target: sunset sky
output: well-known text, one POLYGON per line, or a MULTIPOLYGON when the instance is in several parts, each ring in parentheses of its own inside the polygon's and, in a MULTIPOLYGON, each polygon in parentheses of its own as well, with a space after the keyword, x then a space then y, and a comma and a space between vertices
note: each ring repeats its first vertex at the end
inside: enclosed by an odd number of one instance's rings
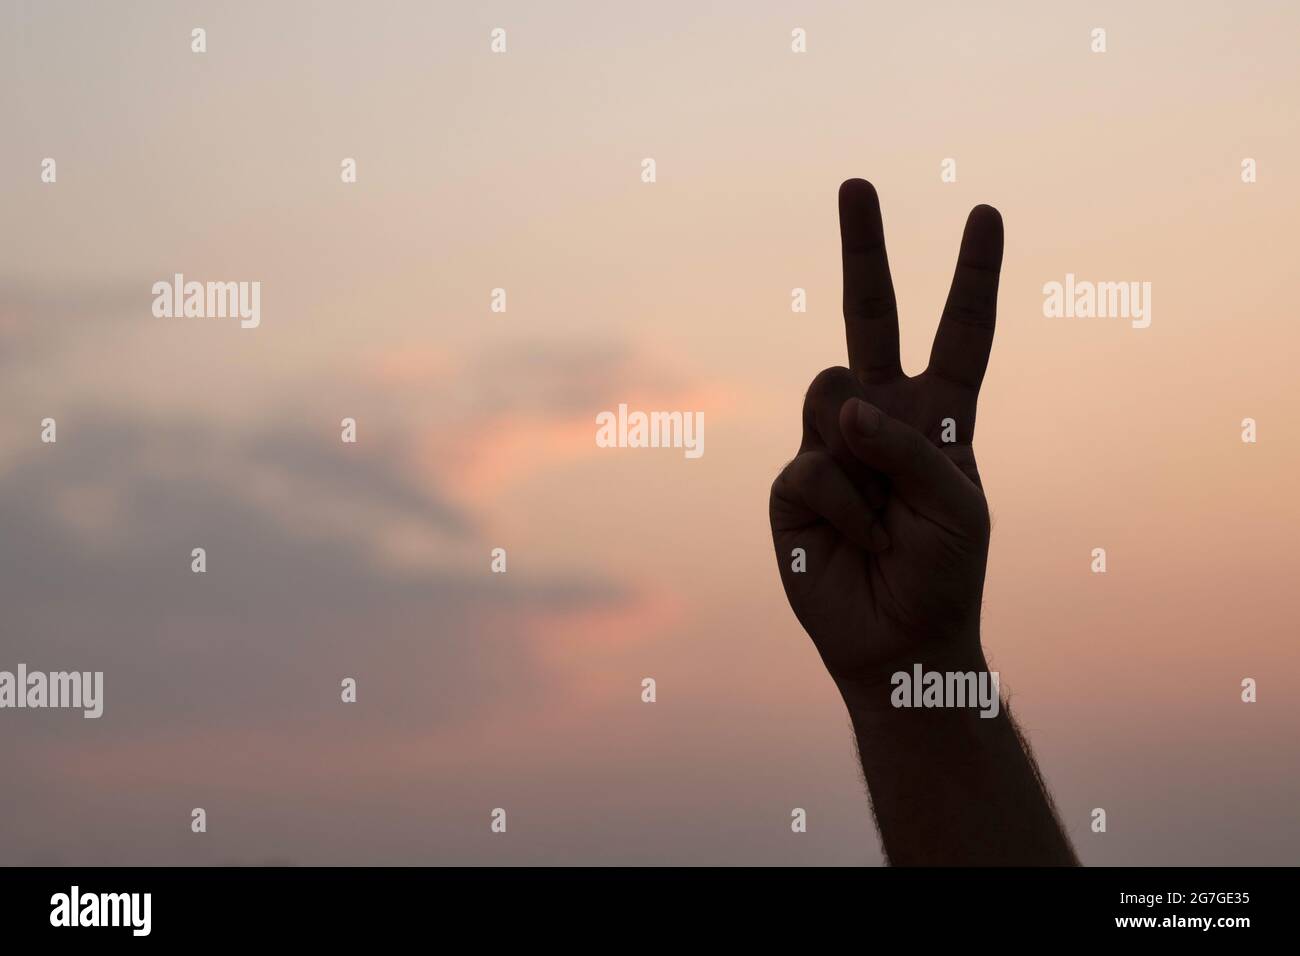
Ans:
POLYGON ((0 864, 880 864, 881 858, 842 703, 779 587, 766 515, 770 482, 798 447, 802 392, 821 368, 845 364, 835 192, 845 177, 867 177, 879 189, 908 372, 924 367, 969 207, 994 204, 1007 226, 997 334, 982 394, 976 451, 994 519, 982 635, 1085 864, 1283 864, 1300 858, 1300 665, 1294 609, 1300 562, 1297 227, 1300 216, 1300 7, 1285 2, 1019 3, 73 3, 0 0, 0 668, 103 670, 105 712, 0 711, 0 864), (619 406, 704 412, 707 452, 597 448, 595 415, 619 406), (261 321, 153 317, 151 286, 173 277, 262 282, 261 321), (1043 285, 1065 278, 1152 283, 1152 323, 1043 317, 1043 285), (808 810, 808 833, 790 833, 791 808, 808 810), (1092 808, 1107 809, 1108 833, 1089 833, 1092 808), (206 808, 208 833, 190 833, 191 808, 206 808), (494 547, 508 550, 509 573, 489 572, 494 547), (489 52, 492 28, 507 29, 508 53, 489 52), (207 549, 208 573, 190 573, 193 547, 207 549), (1240 702, 1242 678, 1258 680, 1258 703, 1240 702), (489 832, 494 807, 508 810, 508 833, 489 832), (1107 53, 1089 52, 1092 28, 1107 29, 1107 53), (356 445, 339 441, 344 416, 358 421, 356 445), (207 53, 190 52, 191 28, 207 30, 207 53), (43 418, 57 419, 57 444, 39 441, 43 418), (1095 547, 1107 549, 1108 573, 1089 572, 1095 547), (339 181, 344 157, 357 159, 358 182, 339 181), (790 52, 793 28, 807 30, 808 53, 790 52), (642 678, 657 680, 658 702, 641 703, 642 678), (358 681, 356 704, 338 698, 345 676, 358 681), (1258 443, 1241 442, 1244 417, 1258 421, 1258 443), (808 312, 790 311, 794 287, 807 289, 808 312), (1240 181, 1244 157, 1257 160, 1258 182, 1240 181), (488 309, 496 287, 508 290, 506 313, 488 309), (57 183, 41 182, 43 158, 57 160, 57 183))

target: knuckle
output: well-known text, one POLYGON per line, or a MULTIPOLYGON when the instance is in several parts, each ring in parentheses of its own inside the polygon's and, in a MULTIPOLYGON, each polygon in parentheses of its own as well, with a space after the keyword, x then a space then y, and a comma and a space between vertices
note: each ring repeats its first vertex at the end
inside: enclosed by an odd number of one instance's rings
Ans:
POLYGON ((854 388, 855 380, 851 370, 841 366, 826 368, 815 377, 807 390, 805 404, 815 404, 842 395, 846 396, 854 388))
POLYGON ((809 457, 809 453, 801 453, 785 465, 777 475, 772 484, 770 496, 772 500, 787 500, 795 496, 798 490, 804 483, 808 465, 806 461, 809 457))
POLYGON ((790 494, 789 475, 790 466, 788 465, 777 474, 770 487, 769 500, 770 505, 783 501, 788 499, 790 494))
POLYGON ((801 453, 788 463, 777 476, 772 485, 771 494, 773 499, 789 500, 803 498, 810 488, 814 488, 824 478, 831 463, 830 456, 822 450, 801 453))
POLYGON ((860 387, 855 376, 849 369, 837 366, 823 370, 813 380, 806 393, 803 411, 804 428, 820 435, 824 441, 834 444, 838 442, 838 418, 841 407, 846 400, 860 392, 860 387))

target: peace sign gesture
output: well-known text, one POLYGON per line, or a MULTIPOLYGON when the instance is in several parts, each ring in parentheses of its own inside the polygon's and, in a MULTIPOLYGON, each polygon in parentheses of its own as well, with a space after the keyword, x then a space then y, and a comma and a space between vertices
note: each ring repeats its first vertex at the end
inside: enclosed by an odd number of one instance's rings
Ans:
POLYGON ((977 399, 992 345, 1003 240, 1001 216, 990 206, 976 206, 967 220, 954 277, 925 372, 909 377, 900 369, 897 309, 884 242, 882 217, 875 189, 865 180, 848 180, 839 193, 843 265, 844 309, 849 366, 823 370, 809 388, 803 408, 803 434, 799 452, 772 484, 770 516, 777 559, 788 600, 837 682, 886 680, 893 670, 938 659, 981 668, 979 617, 989 537, 989 516, 972 449, 977 399))

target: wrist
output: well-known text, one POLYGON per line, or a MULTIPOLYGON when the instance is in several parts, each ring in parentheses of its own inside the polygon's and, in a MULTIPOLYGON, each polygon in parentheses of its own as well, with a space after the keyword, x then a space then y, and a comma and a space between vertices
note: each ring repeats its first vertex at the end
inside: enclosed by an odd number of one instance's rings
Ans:
POLYGON ((933 643, 903 654, 868 674, 832 675, 855 724, 861 718, 876 723, 906 716, 919 709, 932 710, 936 709, 978 712, 994 717, 1001 710, 999 674, 990 671, 980 643, 978 637, 956 644, 933 643))

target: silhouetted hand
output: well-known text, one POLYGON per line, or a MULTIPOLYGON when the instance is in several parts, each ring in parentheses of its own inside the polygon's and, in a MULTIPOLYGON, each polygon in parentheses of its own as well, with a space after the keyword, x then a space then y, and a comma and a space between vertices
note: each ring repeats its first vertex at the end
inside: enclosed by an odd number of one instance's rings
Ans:
POLYGON ((1069 865, 1078 863, 1030 751, 1006 707, 987 715, 953 701, 915 710, 891 698, 892 674, 921 665, 926 672, 987 672, 978 626, 991 524, 971 445, 977 400, 993 337, 1003 238, 1001 216, 989 206, 977 206, 968 217, 955 274, 926 370, 912 378, 900 370, 897 316, 877 195, 869 182, 851 179, 839 191, 849 368, 830 368, 817 376, 805 397, 801 450, 773 483, 769 513, 781 576, 791 607, 813 639, 848 707, 887 860, 900 865, 1069 865), (797 572, 794 549, 803 549, 807 569, 797 572))
POLYGON ((942 659, 983 669, 978 627, 989 538, 989 518, 972 448, 977 399, 993 337, 1003 238, 1001 216, 987 205, 971 211, 961 243, 957 267, 926 371, 909 378, 900 367, 898 319, 876 191, 866 180, 849 180, 841 186, 839 197, 849 368, 829 368, 818 375, 806 394, 800 451, 772 484, 770 516, 778 563, 788 600, 837 682, 887 680, 891 672, 916 660, 942 659), (805 550, 806 571, 793 571, 795 548, 805 550))

